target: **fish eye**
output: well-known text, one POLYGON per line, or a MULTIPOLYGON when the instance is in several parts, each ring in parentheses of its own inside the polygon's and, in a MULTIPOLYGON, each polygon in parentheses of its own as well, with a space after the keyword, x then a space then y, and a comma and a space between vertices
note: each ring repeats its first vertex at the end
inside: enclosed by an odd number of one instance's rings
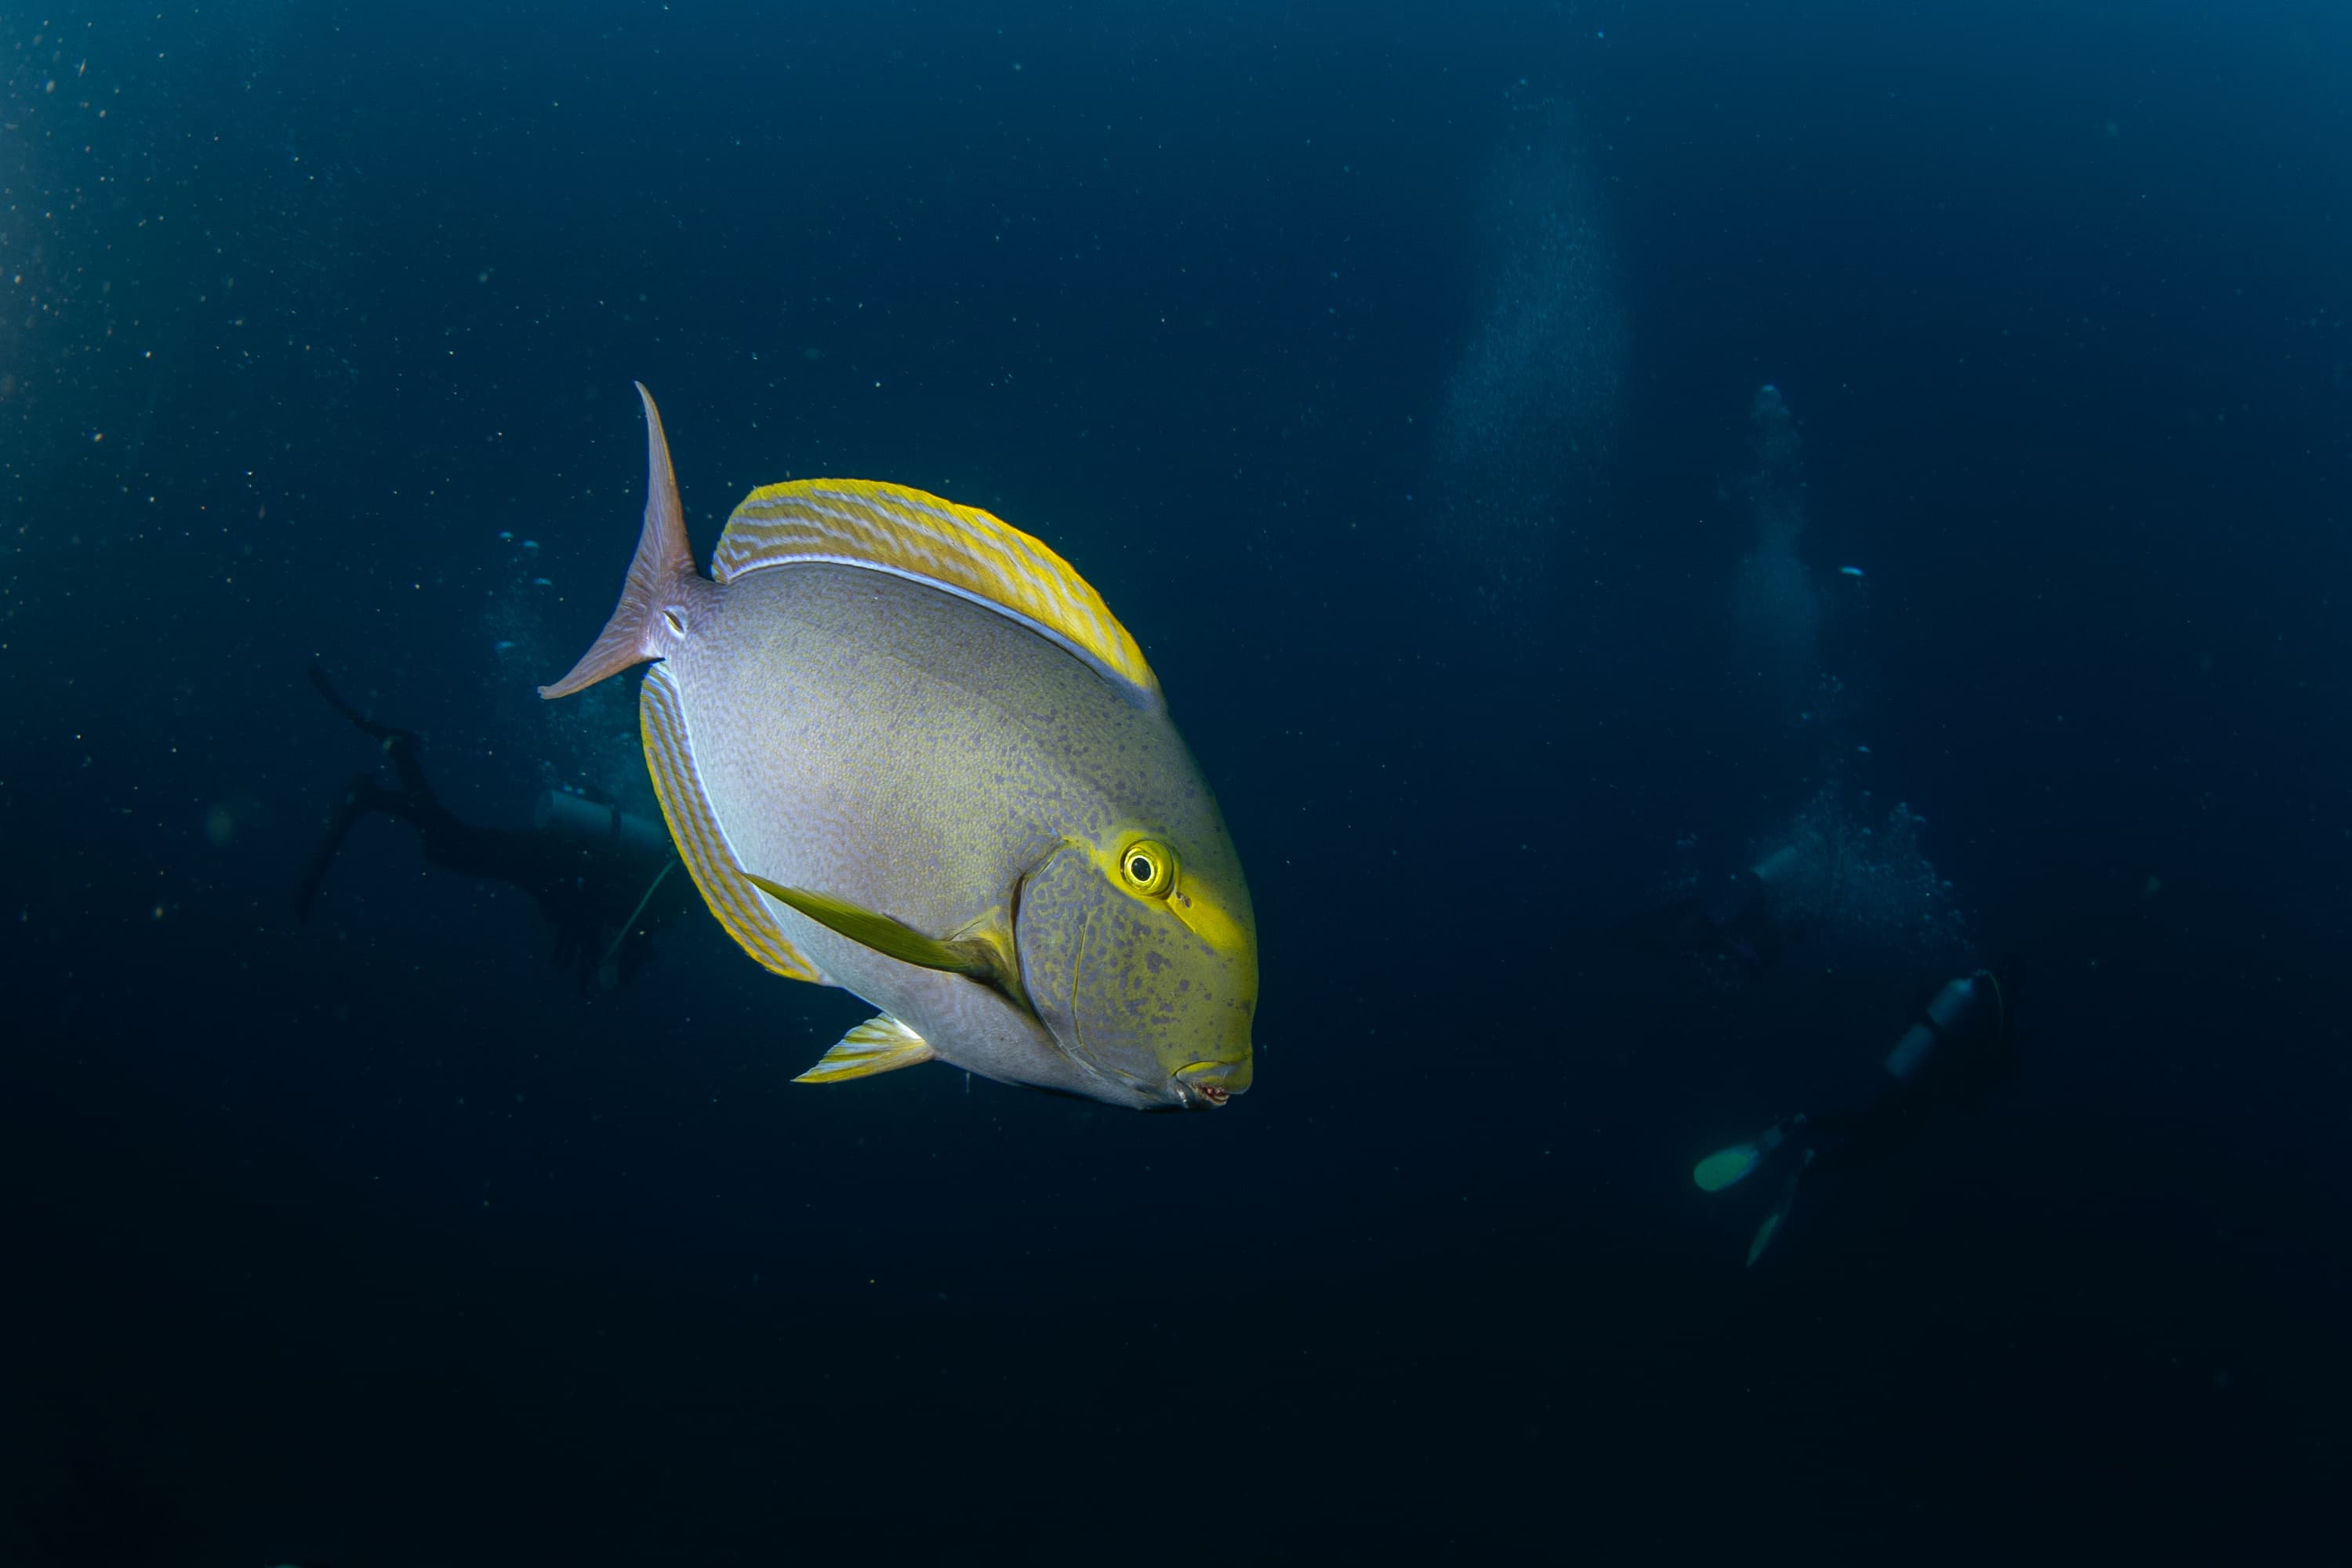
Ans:
POLYGON ((1175 880, 1176 863, 1173 851, 1164 845, 1150 840, 1140 840, 1130 845, 1120 854, 1119 866, 1121 879, 1129 890, 1144 896, 1160 896, 1169 892, 1175 880))

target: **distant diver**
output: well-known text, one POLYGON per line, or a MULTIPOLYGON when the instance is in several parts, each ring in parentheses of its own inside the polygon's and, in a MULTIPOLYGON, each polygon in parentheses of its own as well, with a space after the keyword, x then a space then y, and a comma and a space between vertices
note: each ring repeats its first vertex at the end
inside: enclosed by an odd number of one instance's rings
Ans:
POLYGON ((540 796, 530 829, 487 828, 464 822, 440 803, 422 770, 416 734, 374 721, 341 699, 314 658, 307 666, 310 678, 326 701, 349 722, 378 742, 395 782, 385 782, 380 769, 355 775, 334 807, 296 892, 297 918, 308 920, 330 866, 354 824, 373 813, 413 826, 427 862, 467 876, 509 884, 532 896, 555 931, 554 962, 577 973, 582 986, 614 987, 632 979, 655 954, 650 934, 656 926, 696 906, 696 894, 662 825, 576 794, 549 790, 540 796))
POLYGON ((1727 960, 1749 974, 1759 975, 1772 968, 1781 954, 1785 936, 1782 921, 1774 909, 1772 894, 1799 866, 1800 851, 1790 844, 1765 855, 1754 864, 1715 885, 1690 889, 1639 916, 1622 935, 1637 947, 1671 955, 1689 954, 1727 960))
POLYGON ((2015 968, 2013 963, 1954 978, 1927 998, 1884 1060, 1873 1089, 1846 1106, 1789 1116, 1748 1141, 1720 1150, 1699 1162, 1692 1173, 1696 1186, 1714 1194, 1743 1182, 1768 1166, 1793 1163, 1754 1235, 1746 1259, 1752 1268, 1782 1229, 1793 1207, 1801 1181, 1811 1173, 1864 1167, 1906 1146, 1948 1107, 1977 1098, 2013 1076, 2018 1067, 2015 968))

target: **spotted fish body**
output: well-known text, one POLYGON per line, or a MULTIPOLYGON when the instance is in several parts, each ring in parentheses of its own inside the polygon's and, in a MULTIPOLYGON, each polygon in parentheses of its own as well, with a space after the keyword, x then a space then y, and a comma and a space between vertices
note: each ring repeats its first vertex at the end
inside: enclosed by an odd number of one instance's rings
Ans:
POLYGON ((542 694, 558 697, 650 657, 640 710, 648 763, 675 840, 715 914, 749 952, 776 973, 843 986, 883 1009, 803 1077, 830 1082, 937 1058, 989 1077, 1142 1108, 1218 1105, 1249 1085, 1256 971, 1254 924, 1242 871, 1212 795, 1171 721, 1143 655, 1090 587, 1046 548, 997 519, 916 491, 862 481, 807 480, 755 490, 731 518, 708 581, 691 569, 657 416, 647 396, 651 481, 645 534, 613 624, 576 670, 542 694))

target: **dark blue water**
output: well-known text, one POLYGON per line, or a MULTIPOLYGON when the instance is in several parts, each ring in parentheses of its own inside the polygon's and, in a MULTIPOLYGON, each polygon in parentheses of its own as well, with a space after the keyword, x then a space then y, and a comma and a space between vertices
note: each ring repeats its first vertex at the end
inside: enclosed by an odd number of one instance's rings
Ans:
POLYGON ((1677 1559, 1703 1548, 1934 1557, 1986 1549, 2320 1558, 2343 1551, 2347 1048, 2341 977, 2351 857, 2352 24, 2333 5, 1402 5, 312 7, 238 0, 199 9, 72 5, 0 17, 0 622, 8 1044, 0 1055, 0 1563, 428 1564, 970 1555, 1677 1559), (581 991, 526 897, 428 868, 396 825, 362 823, 307 922, 291 896, 327 805, 373 753, 303 678, 313 655, 371 712, 420 731, 443 799, 468 819, 520 826, 540 790, 572 785, 650 811, 626 681, 554 708, 532 696, 594 637, 621 579, 645 476, 634 378, 660 396, 698 547, 753 484, 820 473, 895 479, 998 510, 1076 562, 1143 644, 1234 826, 1263 927, 1257 1087, 1214 1117, 1140 1117, 922 1069, 826 1089, 789 1084, 866 1007, 764 975, 697 911, 625 989, 581 991), (2005 953, 2024 963, 2015 1081, 1942 1114, 1893 1160, 1812 1189, 1762 1264, 1739 1266, 1765 1194, 1696 1193, 1692 1162, 1873 1066, 1926 989, 2005 953), (1643 910, 1791 841, 1847 868, 1767 973, 1619 940, 1643 910))

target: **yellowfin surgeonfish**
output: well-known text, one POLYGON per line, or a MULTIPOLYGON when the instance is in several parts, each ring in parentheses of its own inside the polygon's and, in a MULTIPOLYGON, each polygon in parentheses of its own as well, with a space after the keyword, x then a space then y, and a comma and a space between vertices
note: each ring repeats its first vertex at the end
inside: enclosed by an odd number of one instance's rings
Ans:
POLYGON ((1250 1086, 1257 967, 1254 915, 1239 862, 1212 795, 1169 718, 1156 676, 1097 593, 1049 548, 990 514, 909 489, 864 480, 805 479, 754 489, 730 517, 706 579, 694 568, 658 411, 643 387, 650 475, 643 531, 617 607, 596 644, 543 698, 562 697, 649 659, 639 699, 643 747, 673 839, 705 900, 730 936, 772 972, 847 989, 884 1010, 835 1046, 801 1080, 831 1083, 936 1059, 994 1079, 1147 1110, 1216 1106, 1250 1086))

